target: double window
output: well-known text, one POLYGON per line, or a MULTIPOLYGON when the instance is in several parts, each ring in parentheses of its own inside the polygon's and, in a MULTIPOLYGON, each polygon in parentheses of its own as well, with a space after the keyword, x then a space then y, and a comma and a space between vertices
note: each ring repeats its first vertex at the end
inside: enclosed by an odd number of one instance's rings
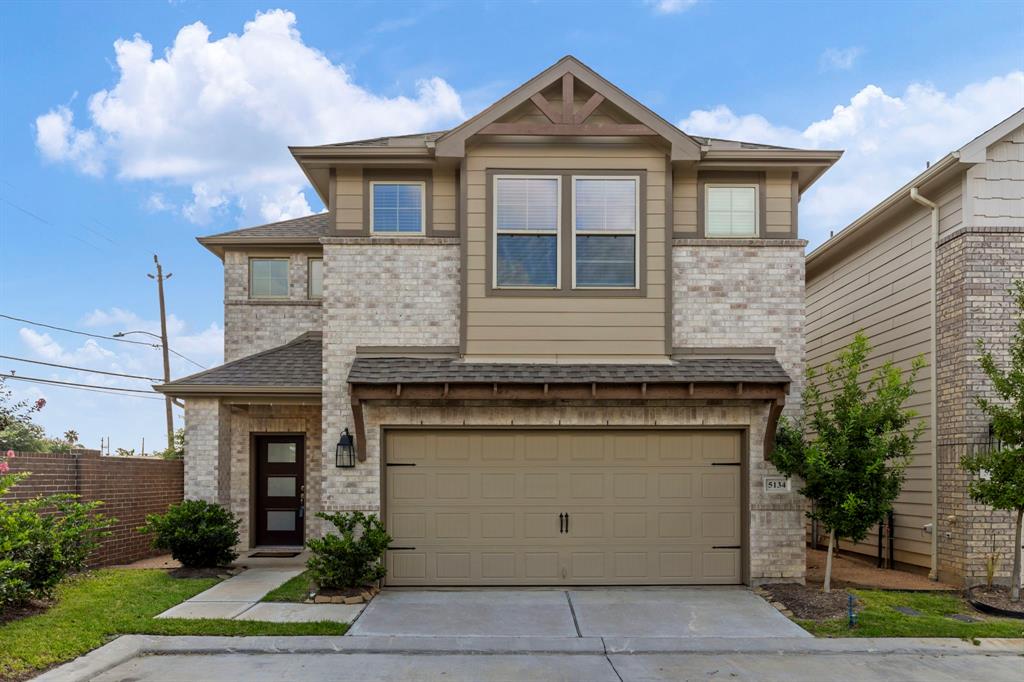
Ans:
POLYGON ((572 289, 637 289, 639 277, 640 178, 635 176, 494 175, 493 191, 494 260, 493 265, 493 286, 497 288, 562 289, 563 248, 569 249, 572 289), (571 209, 566 217, 570 225, 563 226, 563 194, 567 194, 571 209))
POLYGON ((370 218, 371 232, 377 234, 410 235, 419 235, 424 233, 425 219, 425 183, 420 181, 375 181, 370 183, 370 218))
POLYGON ((708 184, 705 188, 705 236, 710 237, 757 237, 759 228, 758 223, 758 187, 754 185, 744 185, 708 184))

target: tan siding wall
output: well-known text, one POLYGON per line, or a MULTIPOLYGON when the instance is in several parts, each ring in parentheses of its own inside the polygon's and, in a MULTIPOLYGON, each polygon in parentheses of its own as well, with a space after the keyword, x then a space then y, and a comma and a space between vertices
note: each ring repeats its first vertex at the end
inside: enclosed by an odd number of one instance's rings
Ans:
POLYGON ((980 227, 1024 227, 1024 127, 1020 127, 998 143, 990 146, 987 151, 987 161, 970 169, 965 177, 965 212, 971 216, 970 225, 980 227))
POLYGON ((456 175, 454 169, 435 169, 433 173, 433 230, 438 233, 455 233, 456 229, 457 192, 456 175))
POLYGON ((336 228, 345 231, 359 231, 363 229, 363 185, 362 168, 337 168, 336 173, 336 228))
MULTIPOLYGON (((649 146, 595 145, 504 145, 490 144, 469 149, 466 162, 467 208, 467 326, 466 355, 475 359, 521 356, 544 359, 614 357, 619 359, 665 357, 665 154, 649 146), (488 169, 588 170, 645 170, 647 179, 646 214, 646 257, 647 297, 486 296, 487 258, 486 174, 488 169)), ((570 273, 563 273, 563 281, 568 281, 570 273)))
POLYGON ((791 233, 793 224, 792 207, 792 173, 788 171, 768 171, 766 175, 766 209, 765 216, 767 236, 785 236, 791 233))
MULTIPOLYGON (((906 370, 915 356, 922 355, 929 361, 931 286, 929 276, 930 250, 930 212, 923 207, 915 207, 891 218, 889 227, 870 243, 853 251, 842 261, 807 283, 806 338, 807 366, 819 372, 861 330, 867 335, 873 346, 869 372, 888 359, 906 370)), ((931 537, 921 529, 932 520, 932 466, 933 438, 930 426, 930 378, 927 366, 918 375, 915 394, 907 403, 926 423, 926 429, 916 447, 902 492, 895 505, 896 539, 896 560, 924 567, 930 566, 931 537)), ((961 220, 960 182, 956 183, 931 197, 940 205, 940 226, 949 229, 961 220)), ((873 555, 878 550, 873 534, 855 549, 873 555)))
POLYGON ((682 235, 697 235, 697 170, 679 171, 674 172, 673 181, 673 191, 674 233, 682 235))

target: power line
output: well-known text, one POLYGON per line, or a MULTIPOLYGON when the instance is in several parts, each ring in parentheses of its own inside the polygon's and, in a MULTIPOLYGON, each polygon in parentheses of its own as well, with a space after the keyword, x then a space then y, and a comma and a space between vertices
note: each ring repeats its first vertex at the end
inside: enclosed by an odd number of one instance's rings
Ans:
POLYGON ((72 366, 29 359, 5 355, 0 355, 0 358, 41 365, 92 373, 107 375, 111 376, 145 380, 158 382, 163 380, 157 378, 145 376, 113 372, 72 366))
POLYGON ((12 379, 16 380, 55 386, 102 393, 109 395, 120 395, 123 397, 130 397, 163 401, 164 397, 159 397, 148 395, 135 395, 138 394, 152 394, 153 391, 138 390, 113 387, 106 387, 90 384, 83 384, 72 382, 67 382, 17 375, 0 375, 4 379, 12 379))
MULTIPOLYGON (((3 318, 45 328, 88 337, 95 338, 156 348, 162 348, 161 344, 136 341, 122 338, 91 333, 33 321, 4 314, 0 314, 0 318, 3 318)), ((205 366, 197 362, 173 349, 168 348, 169 352, 181 358, 202 369, 206 369, 205 366)))
POLYGON ((94 338, 98 338, 137 345, 159 348, 161 344, 155 344, 119 338, 75 330, 33 321, 4 314, 0 314, 0 318, 3 318, 32 325, 65 332, 94 338))

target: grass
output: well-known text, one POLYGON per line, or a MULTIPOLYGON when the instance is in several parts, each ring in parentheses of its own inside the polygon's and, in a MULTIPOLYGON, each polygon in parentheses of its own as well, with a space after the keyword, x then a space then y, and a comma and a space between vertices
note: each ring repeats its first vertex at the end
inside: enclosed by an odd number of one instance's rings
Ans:
POLYGON ((265 595, 261 601, 268 602, 302 602, 307 599, 313 582, 307 571, 304 572, 294 577, 265 595))
POLYGON ((846 617, 820 622, 796 619, 797 623, 818 637, 950 637, 968 640, 985 637, 1024 638, 1024 620, 992 617, 976 612, 960 595, 948 593, 897 592, 876 590, 850 589, 861 602, 862 608, 857 615, 857 625, 852 629, 848 628, 846 617), (963 623, 946 617, 957 612, 980 619, 978 623, 963 623), (921 616, 909 616, 893 610, 897 606, 910 607, 920 612, 921 616))
POLYGON ((251 621, 166 619, 156 620, 154 616, 219 582, 215 578, 175 579, 160 570, 124 570, 104 569, 76 576, 58 588, 56 604, 48 611, 0 626, 0 680, 20 679, 83 654, 122 634, 186 635, 342 635, 347 629, 347 624, 328 622, 304 623, 272 623, 251 621))

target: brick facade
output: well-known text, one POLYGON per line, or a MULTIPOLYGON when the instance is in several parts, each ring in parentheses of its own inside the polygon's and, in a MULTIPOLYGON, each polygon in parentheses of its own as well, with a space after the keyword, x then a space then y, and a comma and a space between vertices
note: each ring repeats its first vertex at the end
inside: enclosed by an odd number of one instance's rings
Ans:
POLYGON ((750 347, 773 347, 777 358, 793 380, 784 415, 798 415, 805 377, 804 312, 804 240, 717 240, 675 239, 673 249, 673 346, 677 348, 750 347))
POLYGON ((82 502, 103 501, 100 512, 117 520, 111 529, 111 534, 89 558, 89 565, 98 566, 127 563, 161 553, 150 548, 151 538, 136 531, 148 514, 165 512, 168 506, 183 499, 183 462, 179 461, 137 457, 101 457, 97 451, 78 451, 74 453, 20 453, 10 462, 12 472, 30 472, 31 476, 10 491, 3 499, 24 500, 40 496, 64 493, 79 494, 82 502))
POLYGON ((988 443, 988 419, 974 403, 974 396, 994 397, 991 385, 978 363, 977 340, 982 339, 1003 368, 1007 365, 1009 344, 1014 332, 1013 301, 1008 292, 1013 281, 1024 277, 1024 228, 967 228, 943 238, 938 251, 938 400, 939 408, 938 431, 938 566, 940 579, 976 584, 986 579, 986 556, 994 552, 1000 556, 996 576, 1005 581, 1012 567, 1013 514, 994 510, 973 502, 966 492, 970 477, 958 467, 961 456, 988 443))
POLYGON ((310 300, 308 296, 308 258, 320 258, 320 253, 294 253, 289 255, 289 296, 287 300, 253 300, 249 298, 249 258, 253 256, 272 257, 265 254, 230 250, 224 254, 224 315, 225 363, 283 344, 307 331, 320 331, 322 327, 322 306, 320 300, 310 300))

